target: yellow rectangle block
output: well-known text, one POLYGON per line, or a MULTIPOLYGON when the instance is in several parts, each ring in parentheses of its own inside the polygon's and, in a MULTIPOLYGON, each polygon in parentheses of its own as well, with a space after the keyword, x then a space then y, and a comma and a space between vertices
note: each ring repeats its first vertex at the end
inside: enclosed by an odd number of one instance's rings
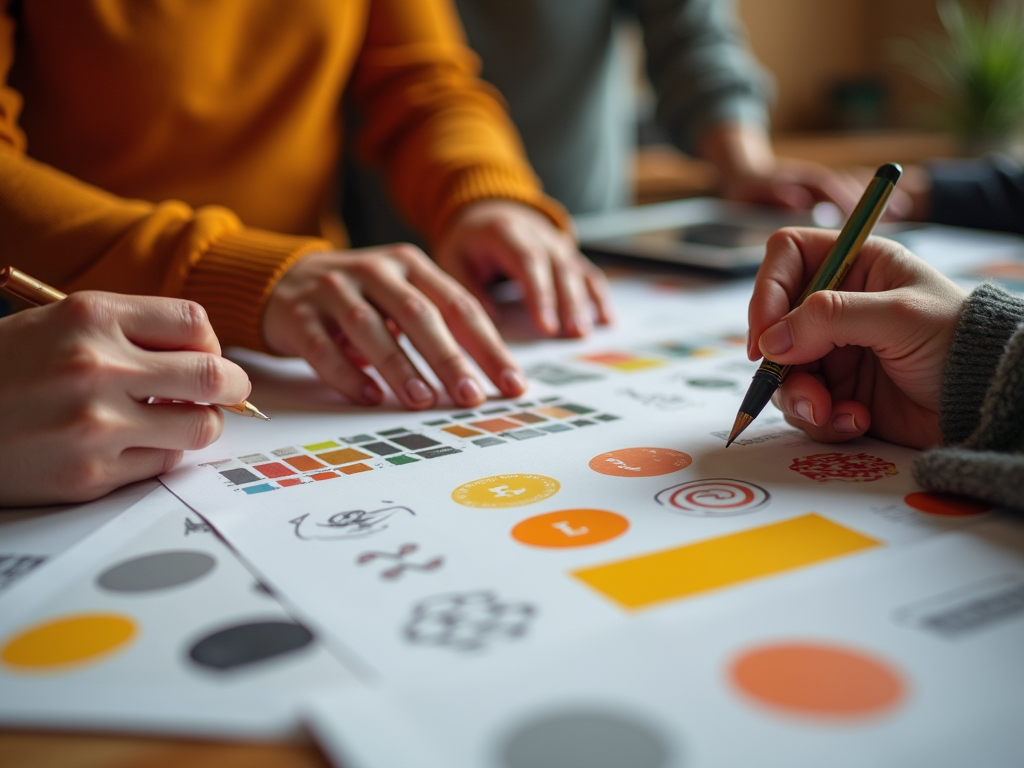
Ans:
POLYGON ((625 608, 639 609, 807 566, 878 546, 880 542, 813 513, 758 528, 619 561, 573 571, 572 575, 625 608))

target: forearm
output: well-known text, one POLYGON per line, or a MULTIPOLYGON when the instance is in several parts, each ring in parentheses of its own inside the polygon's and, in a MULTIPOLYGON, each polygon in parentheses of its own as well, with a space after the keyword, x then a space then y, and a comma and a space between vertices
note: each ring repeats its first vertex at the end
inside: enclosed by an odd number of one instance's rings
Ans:
POLYGON ((704 134, 713 126, 724 124, 741 124, 766 129, 768 122, 767 105, 771 91, 769 80, 754 58, 737 19, 733 4, 724 0, 633 0, 644 31, 648 72, 658 94, 658 118, 676 145, 686 152, 697 155, 704 134))
POLYGON ((942 425, 947 447, 931 450, 922 455, 914 465, 914 479, 928 490, 973 496, 1024 511, 1024 339, 1024 299, 991 286, 982 286, 969 297, 949 358, 942 402, 942 425))

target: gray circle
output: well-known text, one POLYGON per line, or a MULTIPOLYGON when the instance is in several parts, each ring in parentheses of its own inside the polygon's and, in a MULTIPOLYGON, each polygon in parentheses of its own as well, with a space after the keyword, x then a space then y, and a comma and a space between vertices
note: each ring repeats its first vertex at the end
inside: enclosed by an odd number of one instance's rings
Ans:
POLYGON ((662 768, 669 763, 670 750, 659 734, 652 728, 640 722, 617 715, 594 712, 577 712, 535 720, 517 729, 503 743, 499 752, 502 768, 662 768))
POLYGON ((98 577, 97 584, 104 589, 116 592, 145 592, 164 589, 185 584, 200 578, 215 568, 216 561, 213 557, 205 553, 194 551, 164 551, 130 559, 109 568, 98 577))

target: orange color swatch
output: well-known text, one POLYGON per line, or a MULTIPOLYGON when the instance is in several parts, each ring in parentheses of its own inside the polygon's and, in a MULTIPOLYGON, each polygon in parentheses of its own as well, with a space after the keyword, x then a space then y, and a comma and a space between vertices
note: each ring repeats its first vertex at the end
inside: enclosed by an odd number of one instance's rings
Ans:
POLYGON ((441 428, 446 432, 460 438, 464 438, 476 436, 483 433, 480 432, 461 425, 454 425, 441 428))
POLYGON ((624 371, 634 371, 665 366, 664 361, 657 359, 640 357, 632 354, 615 352, 607 352, 580 356, 580 359, 589 362, 610 367, 624 371))
POLYGON ((334 465, 339 465, 372 458, 370 455, 353 448, 343 448, 339 450, 317 454, 317 458, 334 465))
POLYGON ((992 508, 990 504, 965 497, 927 492, 915 492, 905 496, 904 501, 907 505, 919 511, 933 515, 947 517, 965 517, 979 515, 989 512, 992 508))
POLYGON ((283 460, 300 471, 310 471, 324 468, 323 464, 305 455, 297 455, 283 460))
POLYGON ((760 703, 790 711, 796 714, 833 718, 853 718, 877 715, 893 708, 904 699, 906 687, 899 673, 884 662, 857 651, 830 645, 807 643, 782 643, 757 648, 747 652, 734 661, 731 670, 732 681, 740 690, 760 703))
POLYGON ((338 468, 340 472, 350 475, 373 470, 371 466, 359 463, 361 464, 354 464, 338 468))
POLYGON ((575 417, 579 416, 579 414, 559 406, 545 406, 536 408, 536 412, 552 418, 563 419, 575 417))
POLYGON ((0 652, 0 657, 5 665, 27 671, 49 671, 56 668, 92 661, 123 646, 133 638, 137 631, 135 623, 128 616, 106 613, 71 615, 45 622, 20 633, 4 644, 0 652))
POLYGON ((523 520, 513 528, 511 534, 513 538, 521 543, 542 548, 568 548, 592 545, 613 539, 623 534, 629 527, 628 521, 620 515, 608 511, 592 509, 570 509, 543 514, 523 520))
POLYGON ((320 481, 332 479, 340 477, 340 475, 333 471, 324 472, 315 474, 310 476, 314 481, 320 481))
POLYGON ((621 477, 649 477, 667 474, 681 470, 689 466, 693 458, 685 453, 671 449, 663 448, 638 447, 619 449, 601 454, 591 459, 588 466, 593 470, 601 474, 621 477))
POLYGON ((501 418, 496 418, 488 420, 470 423, 472 426, 494 433, 521 428, 522 425, 507 419, 501 418))

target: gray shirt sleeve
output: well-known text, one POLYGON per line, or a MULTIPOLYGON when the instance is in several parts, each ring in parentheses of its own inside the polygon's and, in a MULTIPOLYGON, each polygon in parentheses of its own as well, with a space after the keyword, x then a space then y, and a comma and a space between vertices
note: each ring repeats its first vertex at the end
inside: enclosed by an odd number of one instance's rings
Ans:
POLYGON ((944 380, 940 417, 943 436, 948 446, 927 451, 914 464, 914 479, 927 490, 972 496, 1019 510, 1024 510, 1024 299, 992 285, 982 285, 967 299, 951 350, 944 380))
POLYGON ((648 73, 658 95, 658 119, 676 145, 687 152, 694 153, 699 136, 709 125, 720 122, 742 122, 768 126, 767 104, 772 94, 771 81, 754 57, 738 19, 732 0, 631 0, 644 32, 648 73))

